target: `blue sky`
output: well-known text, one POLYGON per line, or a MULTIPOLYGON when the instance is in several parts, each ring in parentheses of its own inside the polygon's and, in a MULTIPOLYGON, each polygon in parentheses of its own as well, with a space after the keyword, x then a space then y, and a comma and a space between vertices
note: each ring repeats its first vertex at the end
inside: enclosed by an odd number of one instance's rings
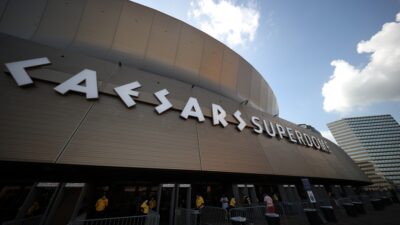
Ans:
POLYGON ((280 110, 280 117, 296 123, 308 123, 329 136, 326 124, 343 117, 383 114, 390 114, 400 122, 400 13, 400 0, 309 0, 299 1, 273 0, 245 1, 223 0, 199 0, 195 1, 181 0, 170 1, 144 0, 134 0, 134 1, 166 13, 210 34, 230 47, 241 55, 260 72, 271 86, 277 98, 280 110))

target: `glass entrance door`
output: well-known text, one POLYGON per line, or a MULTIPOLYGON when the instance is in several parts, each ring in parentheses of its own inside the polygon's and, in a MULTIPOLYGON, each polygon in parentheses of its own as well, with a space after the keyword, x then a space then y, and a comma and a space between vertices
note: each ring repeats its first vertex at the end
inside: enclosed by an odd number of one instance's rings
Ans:
POLYGON ((28 185, 6 185, 1 187, 0 188, 0 225, 4 222, 9 220, 13 220, 16 216, 20 208, 29 192, 32 186, 28 185))
MULTIPOLYGON (((29 190, 29 192, 26 196, 24 193, 24 198, 23 203, 20 207, 13 221, 23 221, 18 223, 31 224, 37 224, 45 222, 46 215, 48 215, 57 193, 59 189, 60 184, 58 183, 39 182, 34 184, 29 190)), ((2 188, 6 191, 2 192, 3 193, 10 189, 8 188, 6 189, 2 188)), ((7 219, 12 219, 10 218, 4 218, 7 219)))
POLYGON ((46 225, 54 224, 65 225, 69 223, 78 212, 77 211, 84 196, 84 191, 85 183, 65 183, 60 190, 57 195, 46 219, 46 225))
POLYGON ((191 203, 191 185, 189 184, 178 184, 177 192, 176 197, 176 201, 175 208, 181 208, 190 209, 191 203))
POLYGON ((175 217, 175 210, 178 208, 182 208, 189 209, 191 204, 191 184, 161 184, 160 187, 158 197, 158 203, 157 210, 160 215, 160 225, 173 225, 175 217))
POLYGON ((174 200, 175 198, 175 184, 161 184, 160 187, 158 197, 158 201, 157 211, 159 212, 160 216, 160 225, 172 225, 173 221, 174 200))
POLYGON ((252 184, 235 184, 237 185, 233 185, 233 192, 235 197, 238 204, 243 206, 247 206, 258 203, 259 201, 256 194, 254 185, 252 184))

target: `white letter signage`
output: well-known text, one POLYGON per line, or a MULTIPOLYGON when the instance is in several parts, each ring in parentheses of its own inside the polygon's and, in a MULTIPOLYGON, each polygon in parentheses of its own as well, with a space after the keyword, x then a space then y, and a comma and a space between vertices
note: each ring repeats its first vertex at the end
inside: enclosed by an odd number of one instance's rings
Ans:
POLYGON ((18 86, 22 86, 34 83, 25 70, 26 69, 24 68, 37 66, 50 64, 50 61, 45 57, 43 58, 39 58, 27 60, 8 63, 5 64, 7 68, 16 82, 17 82, 18 86))
POLYGON ((181 117, 185 119, 188 119, 189 116, 195 117, 197 118, 199 122, 203 122, 205 119, 198 102, 196 98, 190 97, 187 102, 181 114, 181 117))
POLYGON ((172 108, 172 104, 171 103, 166 97, 169 93, 167 89, 163 89, 155 93, 154 94, 158 100, 161 104, 156 107, 155 108, 158 114, 161 114, 171 108, 172 108))
POLYGON ((263 133, 263 131, 262 127, 259 122, 261 120, 257 117, 253 116, 251 117, 251 121, 255 127, 254 127, 253 131, 256 133, 261 134, 263 133))
POLYGON ((282 125, 278 124, 276 124, 277 131, 279 135, 279 136, 282 140, 283 136, 284 134, 285 136, 285 131, 282 125))
POLYGON ((217 125, 220 124, 224 127, 226 127, 228 124, 226 120, 225 121, 226 114, 225 110, 219 105, 215 104, 212 104, 212 111, 213 121, 213 125, 217 125))
POLYGON ((131 96, 136 97, 140 96, 138 95, 140 94, 136 91, 133 90, 140 87, 141 87, 140 83, 136 81, 128 84, 127 84, 114 88, 114 91, 119 95, 122 100, 126 105, 129 108, 135 105, 136 103, 132 98, 131 96))
MULTIPOLYGON (((313 136, 314 132, 308 134, 297 130, 295 125, 289 125, 292 127, 287 127, 272 121, 258 117, 252 116, 250 120, 251 121, 248 128, 252 128, 254 133, 269 137, 275 137, 279 139, 286 139, 293 143, 314 148, 323 152, 330 153, 329 147, 326 139, 313 136)), ((79 73, 71 77, 54 88, 54 90, 62 94, 66 94, 70 91, 73 91, 85 94, 87 99, 98 99, 98 87, 96 71, 85 69, 79 73)), ((15 80, 18 86, 33 84, 32 80, 24 68, 50 64, 49 58, 44 57, 27 60, 12 62, 5 64, 14 80, 15 80)), ((126 106, 130 108, 136 105, 133 97, 139 97, 139 93, 136 89, 140 88, 142 84, 136 81, 113 88, 117 96, 119 96, 126 106)), ((197 118, 198 122, 204 122, 205 118, 197 99, 190 96, 180 114, 181 117, 187 120, 190 117, 197 118)), ((220 125, 226 128, 229 124, 226 119, 227 114, 221 105, 211 103, 211 111, 212 115, 208 115, 208 107, 207 110, 207 116, 211 119, 214 126, 220 125)), ((167 97, 170 93, 166 88, 153 93, 155 97, 160 103, 153 108, 159 115, 174 107, 167 97)), ((240 132, 248 126, 242 117, 242 113, 238 110, 231 115, 237 120, 236 127, 240 132)), ((153 101, 142 97, 141 102, 153 105, 158 104, 153 101)), ((280 119, 273 119, 271 120, 280 121, 280 119)), ((180 105, 174 109, 180 109, 180 105)), ((42 75, 39 79, 44 79, 42 75)), ((48 81, 54 81, 52 78, 48 81)), ((109 94, 109 92, 103 91, 109 94)))
POLYGON ((65 94, 70 91, 74 91, 86 94, 86 98, 89 99, 97 99, 98 97, 97 80, 96 72, 92 70, 86 69, 84 69, 84 70, 72 77, 62 83, 54 88, 56 91, 62 94, 65 94), (79 84, 83 82, 85 82, 85 86, 79 84))
POLYGON ((245 128, 246 124, 244 120, 243 120, 241 116, 241 113, 238 109, 233 115, 235 118, 239 123, 237 126, 237 128, 240 132, 241 131, 245 128))

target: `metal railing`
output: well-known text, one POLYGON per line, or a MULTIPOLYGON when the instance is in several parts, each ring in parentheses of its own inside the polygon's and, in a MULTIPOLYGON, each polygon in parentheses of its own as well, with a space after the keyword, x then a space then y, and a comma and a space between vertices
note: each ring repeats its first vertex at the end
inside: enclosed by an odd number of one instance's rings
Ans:
POLYGON ((236 208, 233 208, 228 211, 219 207, 206 206, 200 210, 177 208, 175 211, 175 221, 174 225, 198 225, 202 224, 223 225, 231 225, 231 217, 242 217, 246 218, 246 224, 252 224, 267 225, 264 214, 265 214, 265 206, 262 205, 258 206, 236 208))
POLYGON ((200 219, 200 211, 198 210, 182 208, 178 208, 176 209, 175 210, 175 216, 174 225, 197 225, 200 219))
POLYGON ((229 216, 228 211, 219 207, 205 206, 200 211, 200 224, 204 224, 221 225, 230 225, 229 216))
POLYGON ((40 215, 36 216, 28 218, 14 220, 8 221, 3 222, 2 225, 39 225, 43 217, 43 215, 40 215))
POLYGON ((147 215, 135 216, 122 217, 104 218, 94 219, 76 220, 72 221, 67 225, 158 225, 159 223, 159 214, 157 213, 151 213, 147 215))
POLYGON ((280 208, 281 212, 278 211, 278 214, 293 215, 297 215, 303 213, 303 207, 304 207, 302 202, 290 202, 284 201, 277 204, 280 208))
POLYGON ((265 215, 265 206, 259 205, 261 206, 244 207, 231 209, 230 212, 230 216, 232 217, 236 217, 240 216, 241 217, 245 217, 248 224, 266 224, 265 215))
MULTIPOLYGON (((265 205, 253 205, 255 206, 233 208, 227 211, 219 207, 206 206, 201 211, 190 209, 177 209, 175 212, 175 225, 202 225, 206 224, 219 225, 225 225, 232 224, 231 218, 236 217, 241 217, 246 218, 246 224, 257 225, 268 225, 267 219, 265 214, 266 210, 265 205)), ((279 215, 280 224, 285 225, 297 224, 300 225, 310 225, 304 209, 307 208, 315 209, 323 222, 326 219, 319 206, 331 206, 337 216, 342 217, 347 217, 343 204, 349 203, 353 202, 351 198, 340 198, 342 199, 317 201, 316 203, 309 203, 308 201, 296 202, 275 202, 275 213, 279 215)), ((369 201, 364 195, 364 201, 369 201)))

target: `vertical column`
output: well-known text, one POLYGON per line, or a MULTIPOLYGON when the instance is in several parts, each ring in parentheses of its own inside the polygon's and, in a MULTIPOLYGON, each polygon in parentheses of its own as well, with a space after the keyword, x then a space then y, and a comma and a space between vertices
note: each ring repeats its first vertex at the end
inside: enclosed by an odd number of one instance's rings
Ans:
POLYGON ((74 210, 71 216, 71 220, 73 220, 78 216, 79 210, 80 210, 82 206, 82 202, 86 194, 87 190, 88 189, 87 184, 84 184, 82 188, 77 201, 75 205, 74 210))
POLYGON ((239 202, 240 201, 239 196, 238 186, 235 184, 233 185, 232 186, 232 192, 234 197, 236 201, 237 206, 239 202))
POLYGON ((172 194, 170 203, 169 224, 169 225, 173 225, 174 219, 175 204, 173 203, 175 203, 175 199, 177 195, 176 194, 177 190, 176 192, 176 189, 180 190, 179 189, 178 187, 177 189, 175 184, 174 187, 172 189, 172 194))
POLYGON ((188 187, 187 194, 186 198, 187 196, 187 201, 186 208, 189 209, 191 208, 191 197, 192 187, 190 187, 192 186, 188 187))

